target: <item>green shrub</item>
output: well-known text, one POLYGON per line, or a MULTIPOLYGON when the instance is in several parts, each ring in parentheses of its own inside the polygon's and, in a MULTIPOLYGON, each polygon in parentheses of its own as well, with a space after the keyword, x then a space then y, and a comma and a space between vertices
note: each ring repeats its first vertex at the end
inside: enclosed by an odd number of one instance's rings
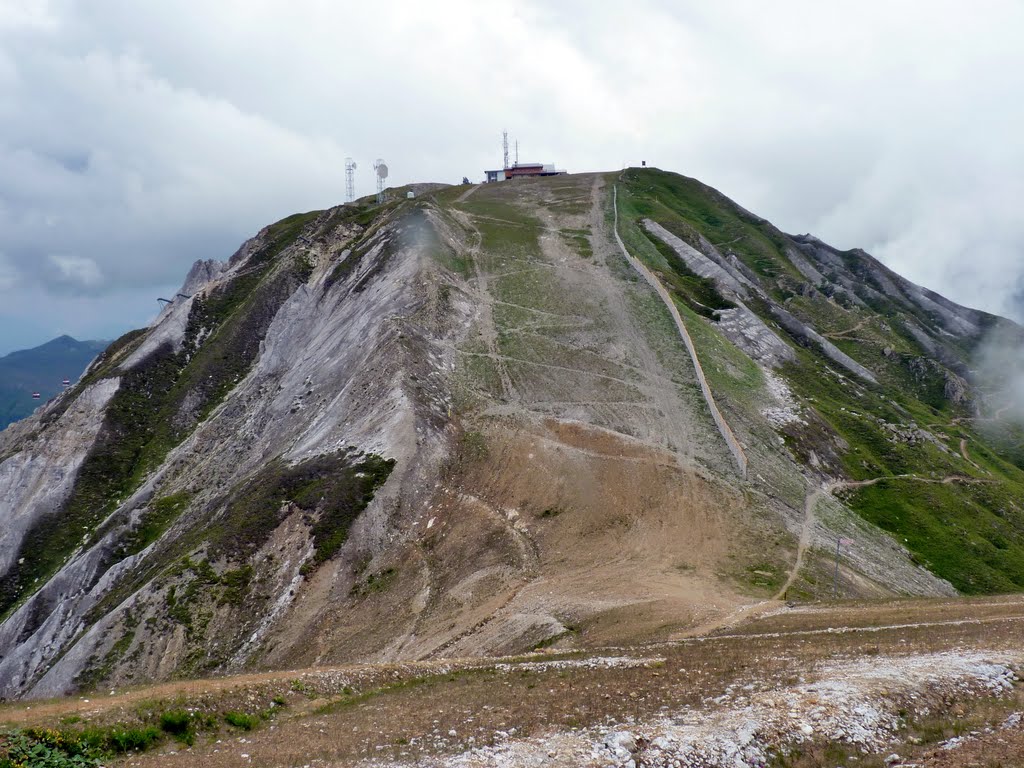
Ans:
POLYGON ((79 730, 43 728, 32 728, 0 734, 0 768, 79 768, 99 765, 101 760, 116 755, 144 751, 154 746, 162 740, 163 736, 160 730, 154 726, 142 727, 92 727, 79 730))
POLYGON ((107 749, 116 754, 140 751, 144 751, 158 742, 161 738, 161 733, 159 729, 153 726, 138 728, 113 728, 108 733, 107 749))
POLYGON ((161 713, 160 720, 160 728, 165 732, 175 736, 180 736, 185 734, 192 729, 192 718, 191 714, 183 710, 172 710, 161 713))
POLYGON ((247 731, 251 730, 258 724, 258 717, 246 713, 238 712, 226 712, 223 717, 226 723, 234 727, 247 731))

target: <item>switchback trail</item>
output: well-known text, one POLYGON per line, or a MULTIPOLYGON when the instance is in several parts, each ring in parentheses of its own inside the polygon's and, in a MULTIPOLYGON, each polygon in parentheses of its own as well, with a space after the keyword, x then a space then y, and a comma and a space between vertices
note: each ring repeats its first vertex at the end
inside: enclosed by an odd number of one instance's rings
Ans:
POLYGON ((989 481, 958 474, 949 475, 941 478, 926 478, 911 474, 901 474, 854 481, 832 480, 819 487, 809 489, 805 498, 804 517, 796 558, 785 583, 771 600, 781 600, 796 580, 803 565, 806 553, 813 541, 813 529, 816 522, 815 508, 822 495, 834 493, 839 490, 867 487, 889 480, 912 480, 918 482, 944 484, 959 483, 983 483, 989 481))
POLYGON ((803 520, 795 559, 786 580, 777 592, 770 598, 746 605, 723 617, 687 630, 679 638, 708 636, 720 629, 734 626, 743 620, 753 618, 774 607, 785 598, 788 591, 796 581, 804 565, 807 553, 814 541, 814 528, 817 521, 815 510, 822 496, 832 494, 839 490, 867 487, 889 480, 911 480, 919 482, 942 484, 961 483, 984 483, 990 481, 957 474, 936 478, 925 478, 910 474, 884 476, 856 481, 833 480, 809 489, 805 498, 803 520))

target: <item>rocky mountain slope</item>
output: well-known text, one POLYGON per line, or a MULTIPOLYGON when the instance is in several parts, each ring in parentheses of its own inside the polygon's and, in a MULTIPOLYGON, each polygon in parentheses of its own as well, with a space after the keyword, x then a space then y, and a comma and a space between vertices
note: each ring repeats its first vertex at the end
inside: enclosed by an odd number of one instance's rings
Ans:
POLYGON ((65 335, 31 349, 17 351, 0 358, 0 429, 32 413, 41 401, 32 398, 33 393, 40 393, 40 400, 48 400, 63 391, 62 381, 66 378, 72 381, 76 380, 88 365, 106 346, 108 342, 98 341, 78 341, 65 335))
POLYGON ((788 236, 699 182, 659 170, 635 170, 436 190, 376 206, 369 201, 290 217, 261 231, 226 262, 197 262, 178 297, 152 324, 113 343, 73 389, 0 435, 0 696, 46 696, 94 686, 239 670, 520 652, 541 645, 592 647, 684 636, 728 624, 786 599, 801 601, 826 596, 946 595, 1017 590, 1024 586, 1024 471, 996 379, 981 382, 971 369, 978 349, 991 334, 1020 339, 1013 323, 954 304, 897 276, 862 251, 839 252, 810 236, 788 236))

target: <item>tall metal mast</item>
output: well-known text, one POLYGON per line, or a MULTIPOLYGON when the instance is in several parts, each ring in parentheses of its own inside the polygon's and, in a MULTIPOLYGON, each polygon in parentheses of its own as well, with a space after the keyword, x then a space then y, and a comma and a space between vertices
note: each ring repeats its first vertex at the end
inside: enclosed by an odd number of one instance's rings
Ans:
POLYGON ((352 202, 355 198, 354 174, 357 164, 351 157, 347 157, 345 161, 346 188, 345 186, 346 202, 352 202))
POLYGON ((503 133, 503 169, 509 168, 509 150, 508 133, 506 129, 503 133))

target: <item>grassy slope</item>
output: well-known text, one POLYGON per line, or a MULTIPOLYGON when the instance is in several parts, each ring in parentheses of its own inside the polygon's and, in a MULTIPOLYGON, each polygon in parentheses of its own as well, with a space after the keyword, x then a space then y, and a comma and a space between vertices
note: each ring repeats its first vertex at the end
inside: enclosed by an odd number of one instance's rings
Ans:
MULTIPOLYGON (((967 414, 945 399, 943 372, 903 329, 900 317, 910 315, 919 323, 931 322, 921 311, 890 300, 874 300, 871 310, 841 307, 819 292, 806 291, 805 281, 785 255, 786 236, 695 180, 657 170, 627 170, 619 187, 624 237, 628 246, 668 279, 664 280, 687 309, 698 309, 696 302, 712 307, 719 297, 643 233, 637 222, 644 217, 653 219, 697 247, 700 236, 735 253, 759 277, 767 293, 823 333, 841 332, 864 322, 856 333, 834 339, 838 347, 879 375, 877 388, 850 380, 816 350, 795 345, 799 358, 782 371, 794 392, 821 417, 826 429, 839 435, 848 445, 839 470, 854 480, 911 473, 928 479, 960 474, 978 479, 978 483, 928 483, 910 479, 888 481, 847 494, 847 500, 857 512, 903 541, 919 561, 966 593, 1024 589, 1024 512, 1018 500, 1024 497, 1024 474, 1010 456, 958 421, 967 414), (903 429, 917 424, 935 435, 944 448, 926 439, 896 440, 887 424, 903 429), (959 455, 960 438, 967 438, 975 468, 959 455)), ((707 332, 690 330, 700 350, 712 360, 730 362, 738 372, 751 365, 733 362, 736 352, 704 323, 707 332)), ((755 385, 756 374, 734 377, 714 376, 716 365, 710 365, 709 377, 727 405, 755 385)), ((828 434, 794 434, 786 437, 795 453, 806 461, 809 449, 825 440, 828 434)), ((853 273, 866 275, 862 257, 851 251, 842 256, 853 273)), ((955 351, 968 358, 971 344, 957 340, 955 351)), ((697 313, 690 311, 689 325, 699 327, 697 313)), ((762 306, 750 305, 770 322, 762 306)))

